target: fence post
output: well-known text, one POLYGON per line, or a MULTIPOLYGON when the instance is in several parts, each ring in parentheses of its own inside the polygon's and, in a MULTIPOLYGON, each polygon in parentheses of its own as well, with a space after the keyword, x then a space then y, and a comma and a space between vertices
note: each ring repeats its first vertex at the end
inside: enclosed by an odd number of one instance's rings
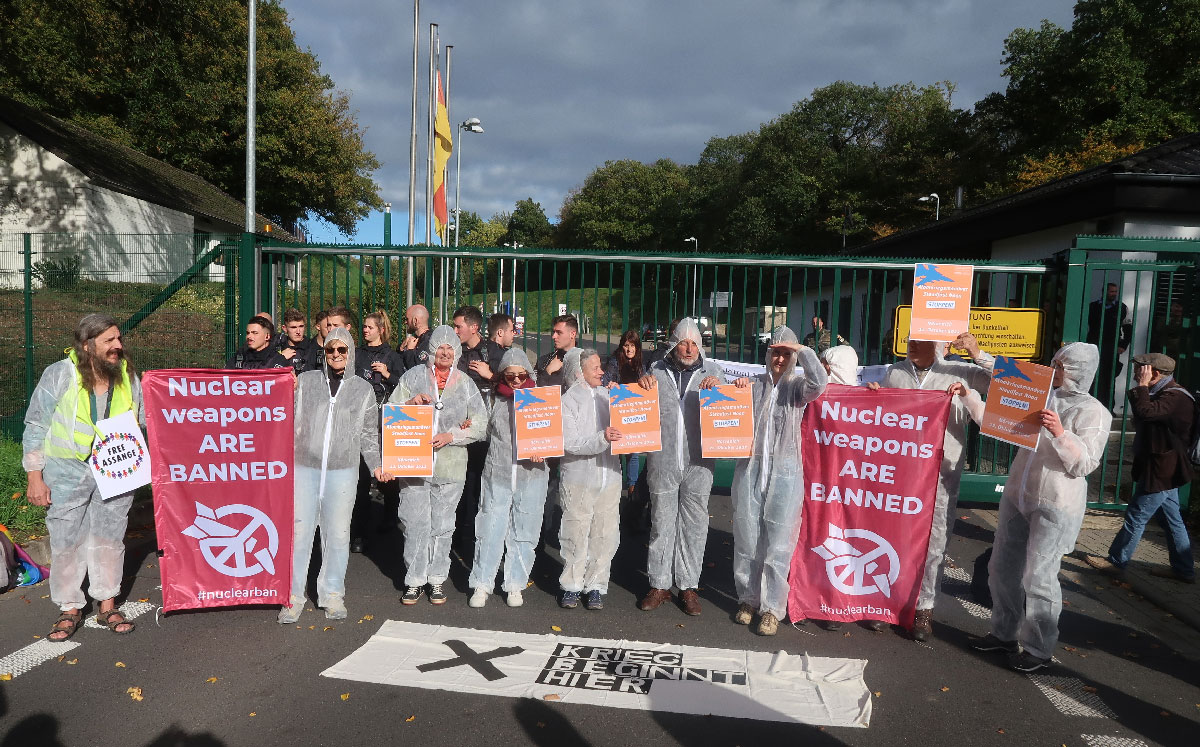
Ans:
POLYGON ((1089 253, 1085 250, 1073 248, 1068 251, 1066 298, 1063 301, 1063 343, 1081 341, 1082 313, 1087 307, 1087 279, 1086 264, 1089 253))
POLYGON ((31 400, 35 387, 34 375, 35 369, 33 335, 32 278, 32 238, 30 233, 23 233, 24 284, 23 289, 24 313, 24 348, 26 403, 31 400))
POLYGON ((622 304, 622 334, 630 328, 631 288, 631 281, 632 263, 627 261, 624 264, 625 269, 624 274, 622 304))
POLYGON ((245 323, 256 310, 252 308, 255 295, 255 235, 245 231, 241 236, 238 254, 238 293, 237 312, 235 316, 235 336, 239 327, 245 323))

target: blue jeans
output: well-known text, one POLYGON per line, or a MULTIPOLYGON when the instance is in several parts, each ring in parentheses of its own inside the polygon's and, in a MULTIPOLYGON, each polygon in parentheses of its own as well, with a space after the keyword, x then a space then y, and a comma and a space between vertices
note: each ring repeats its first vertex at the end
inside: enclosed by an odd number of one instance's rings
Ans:
POLYGON ((638 482, 642 457, 639 453, 628 454, 627 461, 627 476, 623 487, 628 488, 635 486, 638 482))
POLYGON ((1195 573, 1190 541, 1181 513, 1177 488, 1153 493, 1141 493, 1139 485, 1127 508, 1123 525, 1109 549, 1109 561, 1119 568, 1125 568, 1132 557, 1148 522, 1161 509, 1158 520, 1166 532, 1170 564, 1175 573, 1182 577, 1193 578, 1195 573))

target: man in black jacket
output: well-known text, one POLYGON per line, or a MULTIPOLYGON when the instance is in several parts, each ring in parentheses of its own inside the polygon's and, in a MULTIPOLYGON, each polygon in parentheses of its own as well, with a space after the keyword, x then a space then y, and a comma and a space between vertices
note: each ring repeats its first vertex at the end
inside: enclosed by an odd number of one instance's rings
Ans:
POLYGON ((406 309, 405 320, 407 335, 397 348, 405 365, 405 370, 426 363, 428 341, 432 331, 429 324, 430 314, 424 305, 415 304, 406 309))
POLYGON ((277 348, 280 355, 288 360, 297 375, 309 369, 311 339, 306 337, 306 331, 307 321, 303 313, 299 309, 290 308, 285 311, 283 319, 284 324, 283 333, 277 337, 277 348))
POLYGON ((291 368, 291 363, 270 346, 275 332, 273 323, 265 316, 255 316, 248 321, 246 327, 246 345, 234 353, 227 359, 225 369, 233 369, 291 368))
POLYGON ((553 318, 551 335, 554 349, 539 358, 535 366, 538 386, 563 385, 563 362, 566 352, 575 347, 578 336, 578 322, 574 316, 569 314, 553 318))
POLYGON ((1113 407, 1114 382, 1121 374, 1123 365, 1119 358, 1128 348, 1132 332, 1132 327, 1127 306, 1119 300, 1119 289, 1117 283, 1107 283, 1105 298, 1091 302, 1089 309, 1087 342, 1098 346, 1100 353, 1100 365, 1096 378, 1096 396, 1108 409, 1113 407))
POLYGON ((1136 429, 1132 475, 1136 483, 1134 494, 1127 507, 1123 525, 1111 546, 1107 558, 1088 556, 1085 560, 1094 567, 1109 572, 1126 569, 1149 520, 1161 509, 1160 522, 1167 534, 1170 568, 1151 568, 1153 575, 1195 584, 1195 573, 1190 541, 1180 510, 1178 488, 1189 483, 1194 475, 1187 451, 1193 434, 1195 409, 1193 396, 1173 379, 1176 361, 1158 352, 1134 356, 1136 386, 1128 392, 1136 429))

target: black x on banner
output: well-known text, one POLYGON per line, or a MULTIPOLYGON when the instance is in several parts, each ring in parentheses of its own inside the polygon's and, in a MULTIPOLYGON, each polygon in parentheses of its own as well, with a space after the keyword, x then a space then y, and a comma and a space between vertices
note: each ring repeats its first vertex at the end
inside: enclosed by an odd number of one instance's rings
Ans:
POLYGON ((415 668, 422 673, 467 665, 473 668, 489 682, 505 678, 507 675, 500 671, 490 660, 522 653, 524 649, 518 646, 502 647, 483 653, 476 652, 462 641, 453 639, 442 642, 457 656, 452 658, 419 665, 415 668))

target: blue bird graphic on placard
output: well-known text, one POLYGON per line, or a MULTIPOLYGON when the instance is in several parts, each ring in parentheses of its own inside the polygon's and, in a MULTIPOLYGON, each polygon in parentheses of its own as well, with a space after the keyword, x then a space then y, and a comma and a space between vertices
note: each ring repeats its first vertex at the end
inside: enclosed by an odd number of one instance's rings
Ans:
POLYGON ((931 263, 923 263, 917 265, 915 276, 915 285, 919 287, 934 282, 953 282, 951 279, 945 276, 938 271, 937 266, 931 263))
POLYGON ((610 390, 609 395, 611 404, 620 404, 629 399, 642 398, 642 395, 636 393, 623 384, 610 390))
POLYGON ((705 407, 710 406, 718 402, 736 402, 735 399, 724 394, 714 387, 710 389, 702 389, 699 393, 701 407, 705 407))
POLYGON ((1023 380, 1032 383, 1031 378, 1020 370, 1018 362, 1011 358, 1000 356, 996 358, 994 365, 993 374, 993 380, 1008 379, 1014 379, 1023 380))
POLYGON ((385 426, 395 425, 401 422, 417 422, 417 420, 407 414, 401 408, 395 407, 386 409, 385 420, 385 426))
POLYGON ((526 405, 530 405, 538 403, 546 404, 545 400, 539 398, 530 391, 518 389, 514 391, 515 397, 515 410, 522 410, 526 405))

